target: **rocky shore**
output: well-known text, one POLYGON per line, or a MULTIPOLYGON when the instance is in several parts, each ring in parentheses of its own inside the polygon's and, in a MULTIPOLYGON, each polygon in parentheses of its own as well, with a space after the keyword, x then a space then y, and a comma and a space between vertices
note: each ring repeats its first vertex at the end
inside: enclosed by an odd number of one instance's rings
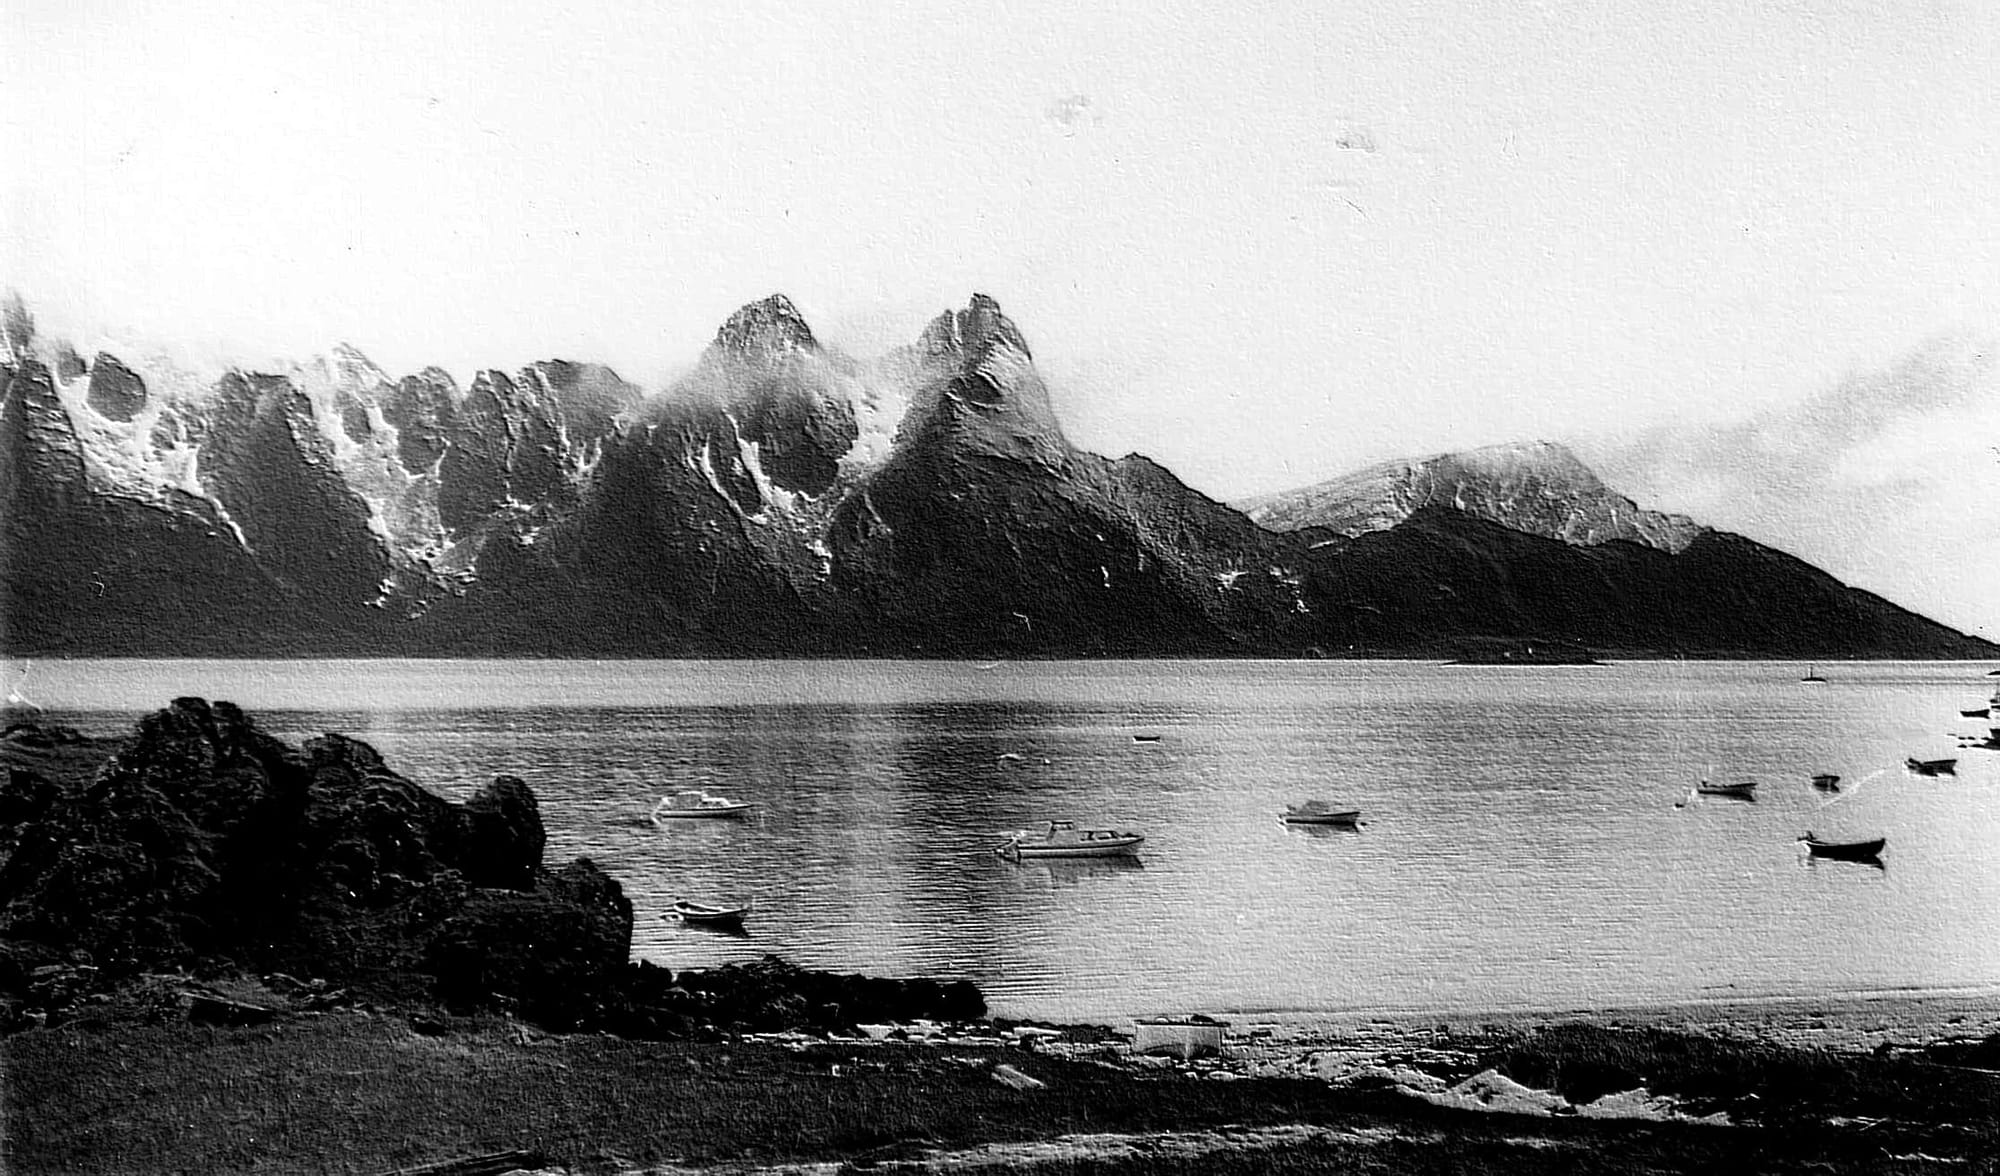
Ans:
POLYGON ((126 742, 92 741, 64 728, 17 722, 0 737, 0 1029, 60 1023, 100 1005, 195 991, 194 980, 260 976, 267 998, 324 1008, 340 1002, 504 1012, 554 1030, 604 1030, 631 1037, 678 1038, 731 1031, 847 1027, 866 1020, 981 1017, 986 1008, 975 986, 813 973, 777 961, 680 974, 630 959, 633 911, 619 884, 586 859, 548 866, 537 798, 519 778, 501 775, 461 805, 448 802, 394 772, 367 744, 330 733, 295 748, 265 733, 230 703, 184 698, 143 719, 126 742))
POLYGON ((0 1170, 24 1172, 307 1171, 481 1175, 502 1172, 861 1171, 1263 1172, 1268 1171, 1992 1171, 2000 1150, 2000 1005, 1989 998, 1814 1002, 1573 1016, 1237 1019, 1219 1056, 1171 1058, 1142 1054, 1116 1029, 993 1021, 974 985, 817 973, 775 959, 699 972, 631 961, 632 910, 617 882, 586 860, 549 866, 536 796, 505 775, 456 805, 399 776, 368 746, 333 734, 290 747, 229 704, 180 698, 121 740, 91 740, 59 727, 17 722, 0 735, 0 1116, 0 1170))

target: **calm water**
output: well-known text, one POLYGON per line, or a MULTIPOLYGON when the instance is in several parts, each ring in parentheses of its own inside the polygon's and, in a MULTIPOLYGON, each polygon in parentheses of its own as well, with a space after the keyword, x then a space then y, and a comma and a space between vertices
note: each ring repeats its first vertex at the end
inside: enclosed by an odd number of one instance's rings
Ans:
POLYGON ((1155 1011, 1549 1008, 1900 990, 2000 990, 2000 753, 1953 749, 1999 681, 1967 663, 1822 664, 1826 685, 1800 684, 1801 666, 1784 663, 1638 663, 1576 668, 1470 668, 1407 662, 869 663, 368 662, 48 662, 6 665, 8 685, 91 733, 112 733, 179 693, 234 699, 287 738, 337 730, 374 743, 401 773, 457 799, 503 771, 526 777, 541 796, 552 861, 587 854, 621 880, 637 909, 636 952, 671 967, 704 966, 775 951, 808 966, 977 980, 1001 1012, 1105 1020, 1155 1011), (1145 832, 1137 862, 1008 863, 989 852, 1002 833, 1054 817, 1145 832), (755 820, 653 826, 645 816, 662 793, 693 785, 758 802, 755 820), (662 916, 676 896, 755 899, 747 939, 682 927, 662 916), (1808 828, 1832 837, 1887 836, 1886 869, 1805 859, 1794 838, 1808 828), (1359 833, 1282 827, 1276 813, 1309 796, 1365 811, 1359 833), (1763 781, 1756 804, 1686 796, 1702 774, 1763 781), (1958 778, 1918 779, 1902 761, 1957 754, 1958 778), (1839 772, 1845 791, 1829 799, 1807 785, 1813 772, 1839 772))

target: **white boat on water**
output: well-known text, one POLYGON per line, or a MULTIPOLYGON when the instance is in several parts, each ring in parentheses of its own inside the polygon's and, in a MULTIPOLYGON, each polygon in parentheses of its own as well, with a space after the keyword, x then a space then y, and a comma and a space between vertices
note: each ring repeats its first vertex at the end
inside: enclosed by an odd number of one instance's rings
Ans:
POLYGON ((697 789, 680 791, 662 799, 652 811, 651 816, 654 821, 676 818, 725 818, 739 816, 752 808, 753 804, 710 794, 697 789))
POLYGON ((1007 842, 995 848, 996 853, 1009 858, 1044 857, 1107 857, 1133 854, 1145 839, 1143 835, 1113 830, 1079 829, 1071 821, 1051 821, 1041 835, 1025 830, 1014 832, 1007 842))
POLYGON ((752 910, 752 906, 724 906, 683 899, 674 902, 674 913, 682 922, 713 925, 739 925, 752 910))

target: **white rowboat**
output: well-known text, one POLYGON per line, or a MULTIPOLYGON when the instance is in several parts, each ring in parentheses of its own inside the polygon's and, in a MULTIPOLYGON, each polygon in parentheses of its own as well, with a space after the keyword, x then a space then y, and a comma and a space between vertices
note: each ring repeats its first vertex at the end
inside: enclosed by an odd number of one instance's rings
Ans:
POLYGON ((1018 859, 1029 857, 1106 857, 1133 854, 1145 839, 1143 835, 1113 830, 1079 829, 1070 821, 1051 821, 1040 836, 1025 830, 1016 832, 994 851, 1002 856, 1018 859))

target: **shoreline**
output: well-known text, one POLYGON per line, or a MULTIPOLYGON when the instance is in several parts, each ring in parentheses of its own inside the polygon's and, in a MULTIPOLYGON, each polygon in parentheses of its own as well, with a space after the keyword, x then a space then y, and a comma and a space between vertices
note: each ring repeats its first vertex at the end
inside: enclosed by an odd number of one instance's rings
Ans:
MULTIPOLYGON (((1537 1025, 1580 1020, 1645 1027, 1662 1026, 1698 1027, 1773 1023, 1783 1018, 1804 1016, 1853 1022, 1893 1020, 1878 1031, 1945 1032, 1960 1024, 1990 1024, 2000 1030, 2000 985, 1913 990, 1877 990, 1738 996, 1611 1004, 1454 1006, 1380 1005, 1336 1008, 1224 1009, 1199 1010, 1218 1019, 1238 1025, 1317 1027, 1423 1024, 1471 1027, 1537 1025)), ((1123 1025, 1158 1012, 1123 1015, 1109 1022, 1079 1022, 1123 1025)), ((1003 1004, 995 1004, 996 1016, 1029 1020, 1003 1004)), ((1851 1025, 1853 1032, 1871 1031, 1851 1025)))

